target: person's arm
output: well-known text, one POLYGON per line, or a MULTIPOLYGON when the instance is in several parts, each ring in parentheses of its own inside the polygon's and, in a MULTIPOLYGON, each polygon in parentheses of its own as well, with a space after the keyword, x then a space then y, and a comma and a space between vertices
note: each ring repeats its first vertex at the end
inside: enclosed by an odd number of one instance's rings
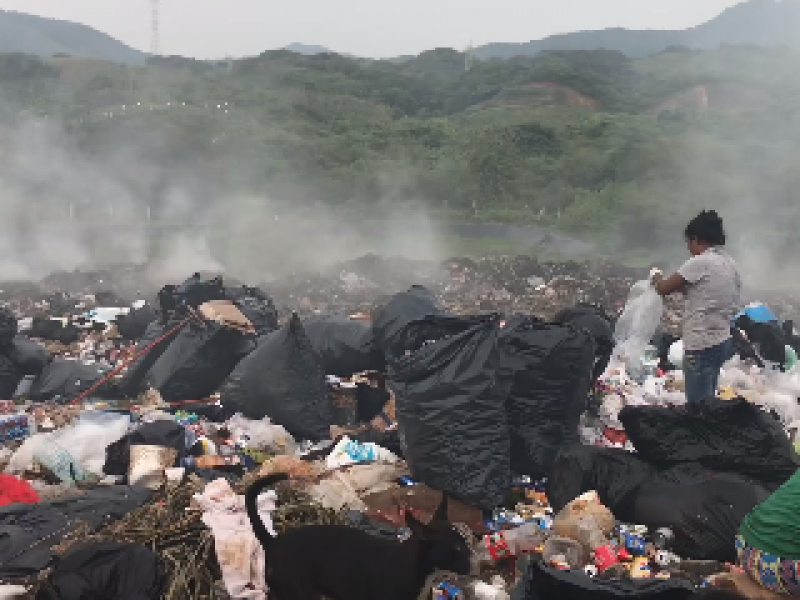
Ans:
POLYGON ((656 271, 651 278, 651 282, 656 292, 660 295, 665 297, 677 292, 681 292, 685 291, 687 285, 687 281, 680 273, 676 273, 665 279, 660 271, 656 271))

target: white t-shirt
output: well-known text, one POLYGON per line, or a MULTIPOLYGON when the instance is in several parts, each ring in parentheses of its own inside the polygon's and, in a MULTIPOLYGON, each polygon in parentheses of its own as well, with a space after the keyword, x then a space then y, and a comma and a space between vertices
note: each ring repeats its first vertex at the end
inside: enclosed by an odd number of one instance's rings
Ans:
POLYGON ((702 254, 691 258, 677 271, 687 282, 687 297, 683 327, 683 343, 686 351, 699 351, 719 345, 731 337, 730 331, 732 319, 739 309, 741 296, 741 279, 735 263, 731 257, 716 248, 710 248, 702 254))

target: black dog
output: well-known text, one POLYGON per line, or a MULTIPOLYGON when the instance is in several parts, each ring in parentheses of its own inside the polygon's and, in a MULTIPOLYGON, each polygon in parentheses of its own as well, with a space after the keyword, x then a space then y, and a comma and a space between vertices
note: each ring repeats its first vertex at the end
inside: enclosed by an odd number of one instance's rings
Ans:
POLYGON ((256 537, 264 547, 266 558, 266 583, 273 600, 318 600, 323 596, 335 600, 416 600, 427 578, 438 568, 466 576, 471 572, 472 552, 465 538, 446 520, 447 500, 445 495, 430 524, 425 525, 406 512, 406 522, 413 535, 403 542, 377 537, 355 528, 341 525, 311 525, 289 530, 278 537, 272 537, 258 514, 257 498, 264 489, 288 478, 287 474, 275 474, 258 480, 247 489, 245 500, 246 510, 256 537))

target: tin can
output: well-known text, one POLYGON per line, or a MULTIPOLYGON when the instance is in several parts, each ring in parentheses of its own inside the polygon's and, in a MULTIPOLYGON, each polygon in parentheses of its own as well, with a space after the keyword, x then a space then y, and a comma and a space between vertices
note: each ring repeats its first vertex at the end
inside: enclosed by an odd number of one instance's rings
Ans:
POLYGON ((674 534, 670 528, 658 528, 653 535, 653 542, 657 549, 662 550, 669 550, 674 541, 674 534))
POLYGON ((498 561, 510 558, 512 554, 503 534, 499 532, 488 535, 484 537, 484 543, 490 556, 494 561, 498 561))
POLYGON ((665 568, 680 563, 680 558, 676 555, 667 551, 661 550, 656 553, 654 559, 655 564, 662 568, 665 568))
POLYGON ((0 415, 0 443, 12 441, 24 440, 31 435, 31 420, 27 414, 19 414, 15 415, 0 415))
POLYGON ((652 572, 650 568, 649 561, 643 557, 636 557, 632 563, 630 572, 633 579, 643 579, 652 577, 652 572))
POLYGON ((599 572, 603 572, 614 565, 619 563, 618 552, 615 544, 609 542, 594 549, 594 564, 597 568, 599 572))

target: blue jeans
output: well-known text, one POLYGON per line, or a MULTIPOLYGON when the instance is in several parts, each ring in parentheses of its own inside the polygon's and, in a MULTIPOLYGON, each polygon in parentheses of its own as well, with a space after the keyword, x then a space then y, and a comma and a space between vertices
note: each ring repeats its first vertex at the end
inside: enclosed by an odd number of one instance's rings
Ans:
POLYGON ((724 363, 732 357, 734 352, 733 341, 730 339, 716 346, 698 351, 686 351, 684 356, 683 367, 685 382, 685 392, 688 404, 695 403, 710 397, 715 397, 719 380, 720 370, 724 363))

